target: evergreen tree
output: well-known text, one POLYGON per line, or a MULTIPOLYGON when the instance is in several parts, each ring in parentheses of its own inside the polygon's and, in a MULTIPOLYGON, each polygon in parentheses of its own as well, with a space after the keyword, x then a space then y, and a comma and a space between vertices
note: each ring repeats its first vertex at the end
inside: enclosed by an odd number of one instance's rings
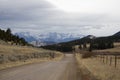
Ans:
POLYGON ((11 29, 9 27, 6 31, 6 37, 7 41, 11 41, 12 40, 11 37, 12 39, 11 29))
POLYGON ((86 43, 83 44, 83 45, 84 50, 85 49, 87 48, 86 43))
POLYGON ((17 44, 22 45, 27 45, 29 43, 26 42, 24 38, 19 38, 19 36, 14 35, 11 33, 11 29, 9 28, 5 31, 6 30, 1 30, 0 28, 0 39, 6 41, 6 42, 10 41, 13 45, 15 42, 16 46, 17 44))

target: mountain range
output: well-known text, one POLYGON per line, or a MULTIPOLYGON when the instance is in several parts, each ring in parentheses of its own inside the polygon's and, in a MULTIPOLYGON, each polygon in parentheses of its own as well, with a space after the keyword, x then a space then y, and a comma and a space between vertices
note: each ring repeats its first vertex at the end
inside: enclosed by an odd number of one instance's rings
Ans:
POLYGON ((54 44, 58 43, 71 41, 74 40, 79 39, 85 36, 80 34, 66 33, 61 33, 53 32, 47 33, 37 34, 39 35, 32 34, 28 32, 18 32, 20 33, 15 33, 15 35, 16 35, 23 38, 28 42, 31 44, 33 44, 35 46, 41 46, 54 44))
POLYGON ((119 36, 120 38, 120 31, 116 33, 112 36, 119 36))
POLYGON ((97 49, 104 49, 113 48, 114 46, 114 42, 120 42, 120 31, 114 34, 109 36, 97 37, 93 35, 84 36, 83 38, 78 39, 71 41, 60 43, 52 45, 42 46, 41 48, 47 49, 60 51, 64 52, 68 52, 72 51, 74 46, 77 45, 82 45, 82 46, 87 44, 91 44, 92 42, 92 46, 95 46, 92 48, 97 49))

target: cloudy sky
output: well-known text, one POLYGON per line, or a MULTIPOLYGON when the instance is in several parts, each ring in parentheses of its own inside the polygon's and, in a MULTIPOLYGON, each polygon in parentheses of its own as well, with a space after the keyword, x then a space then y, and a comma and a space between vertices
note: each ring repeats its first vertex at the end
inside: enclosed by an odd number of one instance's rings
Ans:
POLYGON ((0 28, 5 29, 9 27, 10 28, 11 28, 14 33, 17 32, 30 32, 36 34, 50 32, 69 33, 75 33, 87 35, 90 34, 98 36, 105 36, 113 34, 119 31, 120 31, 120 0, 0 0, 0 28))

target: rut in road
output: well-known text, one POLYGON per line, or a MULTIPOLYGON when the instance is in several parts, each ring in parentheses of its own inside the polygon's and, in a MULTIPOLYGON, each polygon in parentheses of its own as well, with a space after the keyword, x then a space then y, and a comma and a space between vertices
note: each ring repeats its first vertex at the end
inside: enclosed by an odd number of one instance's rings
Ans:
POLYGON ((75 58, 73 54, 65 54, 65 57, 60 61, 53 61, 42 63, 32 64, 19 67, 12 68, 4 70, 1 70, 0 73, 0 80, 78 80, 76 76, 77 75, 77 71, 76 62, 75 58))

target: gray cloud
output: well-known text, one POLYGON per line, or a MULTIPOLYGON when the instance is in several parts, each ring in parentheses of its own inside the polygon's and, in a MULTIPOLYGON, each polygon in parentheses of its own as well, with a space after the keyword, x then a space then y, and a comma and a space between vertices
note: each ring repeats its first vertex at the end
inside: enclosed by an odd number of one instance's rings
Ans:
MULTIPOLYGON (((21 1, 13 0, 0 0, 0 22, 1 28, 5 28, 5 29, 9 27, 13 29, 14 32, 26 31, 30 31, 35 33, 48 32, 67 32, 80 33, 78 32, 84 33, 86 34, 90 32, 91 28, 92 30, 96 29, 95 30, 103 29, 106 25, 103 24, 116 23, 115 25, 120 22, 120 15, 114 16, 110 14, 100 14, 96 13, 94 14, 90 14, 84 13, 86 14, 76 13, 66 13, 56 8, 55 6, 44 0, 19 0, 21 1)), ((96 31, 94 32, 98 33, 96 31)))

